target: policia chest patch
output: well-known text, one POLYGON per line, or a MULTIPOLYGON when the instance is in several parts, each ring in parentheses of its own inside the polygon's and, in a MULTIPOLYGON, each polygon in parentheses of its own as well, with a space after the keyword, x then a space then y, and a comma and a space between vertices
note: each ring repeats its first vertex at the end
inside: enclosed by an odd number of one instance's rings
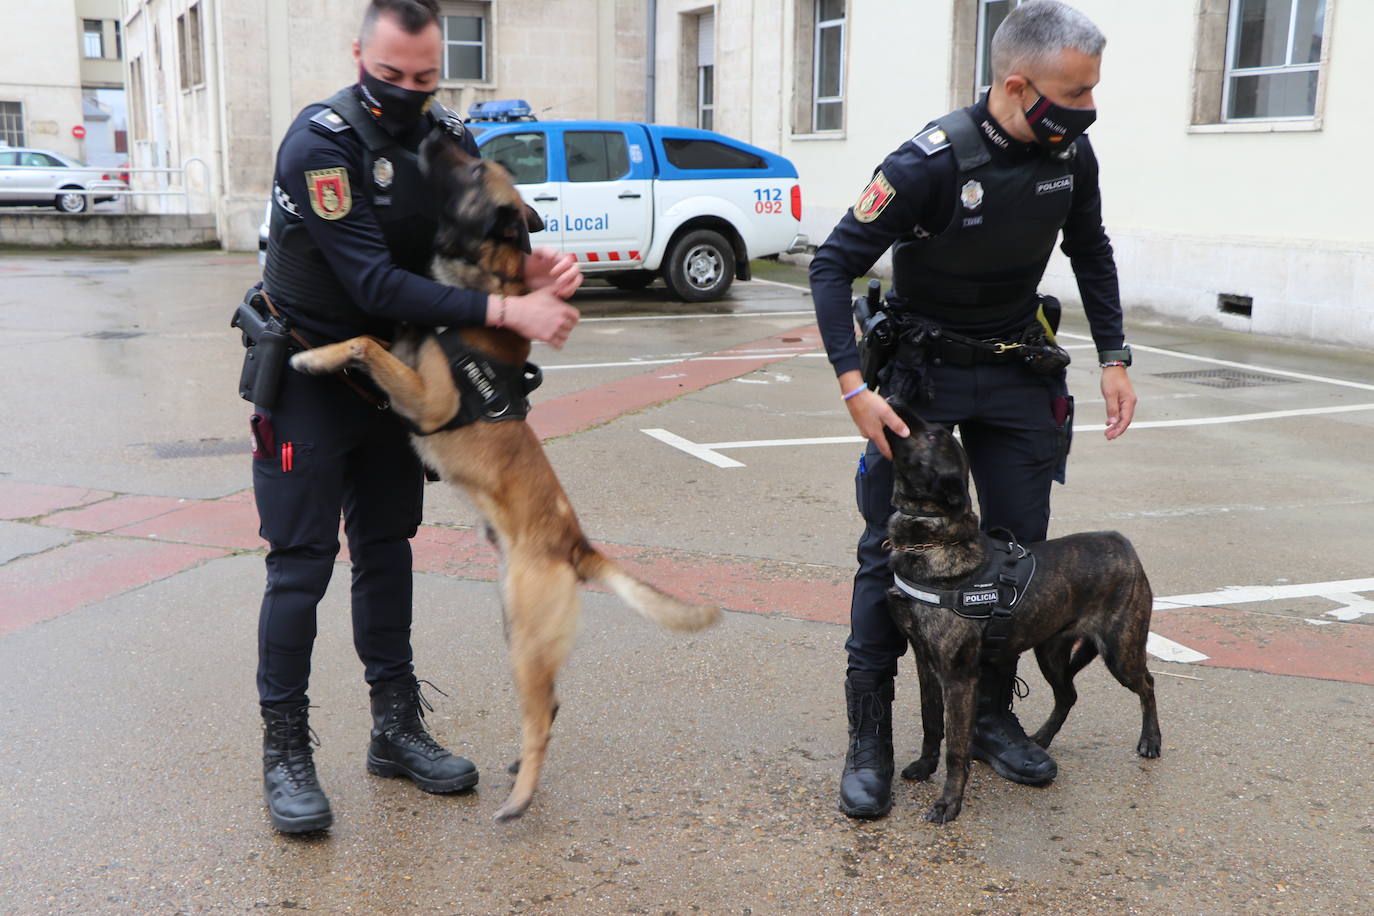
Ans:
POLYGON ((351 211, 352 199, 349 181, 346 169, 341 167, 315 170, 305 172, 305 180, 311 206, 316 215, 325 220, 339 220, 351 211))

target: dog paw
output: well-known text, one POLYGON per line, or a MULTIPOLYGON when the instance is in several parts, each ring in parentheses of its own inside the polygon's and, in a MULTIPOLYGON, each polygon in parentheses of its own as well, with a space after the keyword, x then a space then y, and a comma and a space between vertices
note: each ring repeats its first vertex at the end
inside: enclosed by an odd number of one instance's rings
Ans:
POLYGON ((948 823, 956 819, 961 809, 961 802, 957 800, 950 802, 942 800, 933 803, 926 813, 926 820, 931 823, 939 825, 948 823))
POLYGON ((1161 753, 1161 739, 1157 736, 1142 736, 1137 746, 1137 752, 1140 757, 1150 759, 1158 758, 1161 753))
POLYGON ((902 778, 915 781, 928 781, 937 768, 937 761, 933 759, 919 758, 906 766, 901 773, 902 778))
POLYGON ((290 357, 289 364, 294 370, 307 374, 317 374, 321 371, 309 351, 303 351, 290 357))
POLYGON ((1053 741, 1053 734, 1047 734, 1043 729, 1030 736, 1031 741, 1043 749, 1048 749, 1053 741))

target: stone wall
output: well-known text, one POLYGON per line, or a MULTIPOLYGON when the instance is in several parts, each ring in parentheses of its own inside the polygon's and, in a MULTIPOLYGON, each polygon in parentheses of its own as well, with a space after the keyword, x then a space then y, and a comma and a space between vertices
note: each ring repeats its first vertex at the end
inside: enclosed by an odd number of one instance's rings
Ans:
POLYGON ((215 216, 208 214, 98 214, 72 215, 53 213, 0 213, 0 246, 26 248, 203 248, 219 247, 215 216))

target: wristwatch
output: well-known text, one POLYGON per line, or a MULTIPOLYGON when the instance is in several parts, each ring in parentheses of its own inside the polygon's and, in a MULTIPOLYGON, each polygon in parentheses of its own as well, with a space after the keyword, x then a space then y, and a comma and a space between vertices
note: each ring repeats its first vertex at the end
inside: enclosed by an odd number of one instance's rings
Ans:
POLYGON ((1100 369, 1117 366, 1128 367, 1132 365, 1132 357, 1129 345, 1123 345, 1122 349, 1104 350, 1098 351, 1100 369))

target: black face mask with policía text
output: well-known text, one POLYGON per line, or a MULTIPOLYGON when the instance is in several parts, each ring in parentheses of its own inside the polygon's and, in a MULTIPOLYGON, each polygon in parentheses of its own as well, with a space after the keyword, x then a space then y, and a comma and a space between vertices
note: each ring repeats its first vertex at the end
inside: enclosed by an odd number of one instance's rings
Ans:
POLYGON ((1027 84, 1038 93, 1038 100, 1024 113, 1029 126, 1039 143, 1050 149, 1063 149, 1068 147, 1094 123, 1097 117, 1096 108, 1070 108, 1056 104, 1046 97, 1028 80, 1027 84))
POLYGON ((375 77, 360 66, 359 95, 364 105, 383 129, 393 136, 399 136, 413 129, 418 121, 433 103, 435 93, 428 91, 406 89, 375 77))

